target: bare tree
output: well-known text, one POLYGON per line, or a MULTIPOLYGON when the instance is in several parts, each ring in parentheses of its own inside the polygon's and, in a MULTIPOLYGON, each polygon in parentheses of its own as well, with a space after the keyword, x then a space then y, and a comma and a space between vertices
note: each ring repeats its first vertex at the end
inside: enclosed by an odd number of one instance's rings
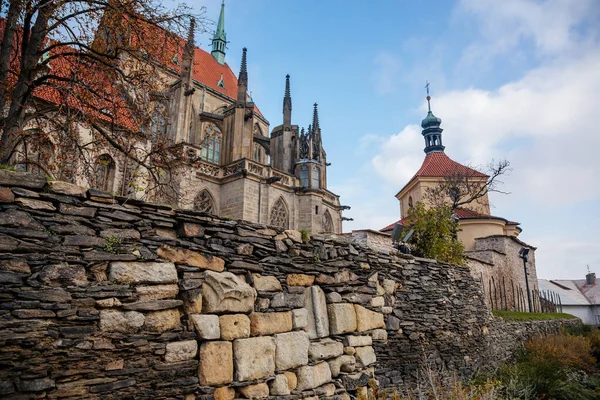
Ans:
MULTIPOLYGON (((166 80, 160 71, 172 63, 172 56, 164 49, 182 49, 182 38, 192 19, 204 30, 203 8, 194 14, 185 5, 169 10, 156 0, 0 0, 5 18, 0 21, 0 164, 15 164, 15 155, 29 151, 51 137, 60 150, 53 155, 53 165, 25 157, 26 163, 43 169, 47 175, 65 179, 81 172, 93 180, 94 168, 92 156, 102 149, 135 168, 142 167, 151 191, 170 182, 171 170, 182 164, 181 150, 165 135, 156 134, 150 127, 157 100, 164 95, 166 80)), ((121 195, 128 190, 122 187, 121 195)))
POLYGON ((474 204, 477 203, 488 206, 487 199, 487 194, 491 192, 510 194, 499 189, 503 184, 500 177, 510 172, 510 165, 509 161, 505 160, 498 161, 492 160, 488 166, 485 174, 473 167, 458 165, 444 177, 443 181, 434 187, 427 188, 425 192, 425 196, 434 206, 449 205, 452 209, 459 208, 473 208, 474 204))

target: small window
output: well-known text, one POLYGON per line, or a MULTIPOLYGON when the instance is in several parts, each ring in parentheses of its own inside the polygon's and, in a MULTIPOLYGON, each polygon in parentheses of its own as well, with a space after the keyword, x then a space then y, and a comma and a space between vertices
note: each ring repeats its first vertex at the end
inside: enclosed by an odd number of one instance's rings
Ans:
POLYGON ((301 186, 304 187, 308 187, 309 185, 309 170, 307 166, 305 165, 300 168, 300 176, 301 186))
POLYGON ((223 78, 223 74, 221 74, 220 77, 219 81, 217 82, 217 86, 222 87, 220 88, 225 88, 225 86, 223 78))
POLYGON ((409 208, 412 208, 413 206, 413 201, 412 196, 409 196, 408 203, 409 208))
POLYGON ((254 145, 253 160, 257 162, 262 163, 262 146, 258 145, 260 144, 255 143, 254 145))
POLYGON ((312 187, 315 188, 320 188, 320 172, 319 168, 315 167, 313 167, 312 174, 312 187))
POLYGON ((319 213, 319 207, 317 206, 315 206, 315 214, 318 215, 319 213))

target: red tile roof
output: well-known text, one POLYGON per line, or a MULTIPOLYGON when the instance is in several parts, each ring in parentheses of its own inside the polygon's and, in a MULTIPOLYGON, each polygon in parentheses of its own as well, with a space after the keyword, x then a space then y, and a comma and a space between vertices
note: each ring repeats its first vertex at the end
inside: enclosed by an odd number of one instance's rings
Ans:
POLYGON ((489 176, 485 174, 463 165, 451 159, 443 152, 433 152, 428 154, 427 154, 420 169, 416 173, 402 189, 397 193, 401 192, 418 177, 447 177, 456 174, 477 178, 489 178, 489 176))

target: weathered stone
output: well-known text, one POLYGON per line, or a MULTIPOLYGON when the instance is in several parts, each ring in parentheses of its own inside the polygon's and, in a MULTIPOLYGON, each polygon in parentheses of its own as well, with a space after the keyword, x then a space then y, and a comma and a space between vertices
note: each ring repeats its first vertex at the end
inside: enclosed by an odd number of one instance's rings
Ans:
POLYGON ((14 172, 3 168, 0 172, 0 186, 7 186, 12 187, 12 186, 28 188, 29 189, 42 189, 47 183, 44 177, 28 173, 14 172))
POLYGON ((270 337, 256 337, 258 338, 238 339, 233 342, 234 355, 236 376, 236 380, 241 381, 246 381, 264 378, 274 375, 275 369, 275 357, 276 347, 274 338, 270 337))
POLYGON ((288 251, 288 247, 280 240, 276 240, 275 243, 275 248, 277 253, 284 253, 288 251))
POLYGON ((329 325, 330 333, 335 335, 353 332, 357 330, 357 322, 356 313, 353 305, 346 303, 336 303, 334 304, 328 304, 329 325))
POLYGON ((155 262, 111 262, 109 268, 109 280, 125 284, 136 284, 157 283, 155 284, 177 283, 178 280, 177 271, 174 264, 169 262, 165 263, 155 262))
POLYGON ((175 284, 167 284, 165 285, 141 286, 136 286, 135 289, 140 301, 145 301, 166 299, 176 297, 179 292, 179 287, 175 284))
POLYGON ((302 391, 315 388, 331 381, 331 373, 329 366, 325 361, 312 366, 304 366, 299 368, 296 373, 297 374, 298 382, 296 390, 302 391))
POLYGON ((39 193, 35 191, 29 190, 26 189, 13 187, 12 189, 12 193, 16 196, 30 198, 39 199, 40 197, 39 193))
POLYGON ((307 334, 303 331, 275 334, 276 354, 275 362, 277 371, 281 371, 296 368, 300 366, 308 364, 308 355, 310 342, 307 334))
POLYGON ((344 270, 336 273, 334 274, 335 283, 345 283, 359 279, 357 275, 348 270, 344 270))
POLYGON ((177 226, 177 232, 178 235, 190 238, 200 237, 204 236, 205 229, 201 225, 193 223, 187 222, 183 222, 177 226))
POLYGON ((163 332, 169 330, 177 329, 181 327, 180 316, 180 312, 176 309, 170 309, 168 310, 151 312, 145 316, 144 330, 145 329, 152 332, 163 332))
POLYGON ((198 349, 198 344, 196 340, 186 340, 183 341, 167 343, 166 347, 165 360, 167 362, 176 362, 194 359, 197 353, 198 349))
POLYGON ((386 329, 394 331, 398 331, 396 330, 400 329, 400 319, 392 315, 388 316, 386 324, 386 329))
POLYGON ((116 238, 128 240, 140 240, 140 234, 137 230, 131 229, 105 229, 100 232, 100 236, 103 238, 116 238))
POLYGON ((143 314, 134 311, 124 312, 109 310, 102 310, 100 313, 100 330, 108 332, 131 333, 137 332, 144 324, 145 318, 143 314))
POLYGON ((48 286, 60 286, 64 285, 85 286, 89 284, 85 269, 82 265, 70 265, 66 263, 60 263, 46 266, 41 270, 38 278, 48 286))
POLYGON ((102 299, 96 301, 96 305, 101 308, 107 308, 120 307, 122 304, 118 298, 112 298, 102 299))
POLYGON ((252 399, 266 398, 269 397, 269 386, 265 383, 259 383, 257 384, 245 386, 238 388, 239 391, 245 398, 252 399))
POLYGON ((288 384, 288 389, 291 391, 297 388, 297 377, 295 373, 290 371, 285 371, 283 374, 286 376, 288 384))
POLYGON ((23 310, 14 310, 11 314, 17 318, 25 319, 42 318, 52 318, 57 316, 53 311, 48 310, 34 309, 25 309, 23 310))
POLYGON ((356 361, 366 367, 367 366, 375 362, 376 362, 376 356, 373 347, 369 346, 364 347, 355 347, 356 351, 355 355, 356 361))
POLYGON ((288 332, 292 330, 292 312, 271 312, 269 313, 254 313, 250 314, 250 327, 252 336, 264 336, 279 333, 288 332))
POLYGON ((205 342, 200 347, 198 372, 200 385, 207 386, 212 386, 226 384, 233 381, 233 377, 234 367, 233 360, 232 343, 223 341, 216 341, 212 342, 205 342))
POLYGON ((273 380, 269 382, 270 392, 270 396, 286 395, 290 395, 290 390, 288 380, 286 374, 277 374, 273 380))
POLYGON ((0 187, 0 203, 12 203, 14 200, 14 195, 12 191, 8 188, 0 187))
POLYGON ((19 197, 15 199, 15 202, 24 207, 30 208, 36 210, 52 211, 56 211, 56 209, 52 203, 40 200, 19 197))
POLYGON ((328 361, 329 366, 331 371, 332 377, 336 377, 339 376, 340 372, 344 372, 349 373, 354 372, 356 365, 356 361, 354 356, 350 355, 342 355, 338 357, 328 361))
POLYGON ((312 275, 300 274, 289 274, 286 279, 288 286, 302 286, 306 287, 311 286, 314 282, 315 278, 316 277, 312 275))
POLYGON ((394 309, 392 308, 394 307, 390 307, 384 306, 386 307, 381 307, 380 311, 381 311, 382 314, 387 315, 392 313, 394 309))
POLYGON ((347 346, 355 347, 360 346, 371 346, 372 344, 372 337, 367 335, 363 336, 355 336, 349 335, 344 338, 344 344, 347 346))
POLYGON ((176 263, 213 271, 220 272, 224 270, 224 260, 220 258, 212 256, 206 256, 201 253, 195 251, 184 249, 178 249, 164 245, 158 249, 157 255, 164 259, 172 261, 176 263))
POLYGON ((308 310, 304 308, 298 308, 300 309, 296 309, 292 310, 292 323, 293 329, 303 329, 307 327, 308 325, 308 310))
POLYGON ((185 311, 189 314, 196 313, 202 313, 202 293, 201 289, 195 289, 193 290, 188 290, 183 292, 182 296, 184 303, 184 307, 185 311))
POLYGON ((106 242, 104 239, 95 236, 81 235, 69 235, 64 237, 63 245, 68 246, 93 247, 101 247, 105 246, 106 242))
POLYGON ((256 291, 244 281, 240 278, 229 272, 217 273, 211 271, 207 271, 205 280, 202 285, 203 301, 203 310, 207 313, 220 313, 225 312, 236 313, 247 313, 253 310, 256 297, 256 291))
POLYGON ((248 243, 246 243, 239 245, 236 249, 236 253, 240 255, 252 255, 254 248, 254 246, 248 243))
POLYGON ((51 389, 55 387, 55 381, 51 379, 47 378, 40 378, 42 379, 22 380, 17 380, 16 386, 19 391, 26 392, 40 392, 46 390, 51 389))
POLYGON ((45 230, 45 227, 34 219, 31 215, 25 212, 18 210, 10 209, 0 213, 0 225, 34 230, 43 231, 45 230))
POLYGON ((372 339, 375 341, 385 341, 388 339, 388 335, 386 330, 384 329, 376 329, 371 332, 372 339))
POLYGON ((197 314, 193 314, 189 317, 191 317, 193 323, 199 338, 207 340, 219 339, 221 335, 220 330, 219 320, 219 316, 215 315, 197 314))
POLYGON ((70 183, 58 181, 48 181, 48 187, 49 191, 53 193, 84 198, 86 198, 87 193, 87 189, 77 185, 70 183))
POLYGON ((274 295, 271 301, 271 307, 276 308, 300 308, 304 307, 305 303, 305 297, 303 293, 285 293, 281 292, 274 295))
POLYGON ((316 396, 314 397, 321 398, 329 398, 335 394, 336 387, 334 383, 329 383, 324 385, 323 385, 314 389, 314 393, 316 396))
POLYGON ((348 391, 352 391, 356 390, 360 387, 364 387, 368 384, 371 377, 368 373, 364 372, 358 372, 360 373, 344 375, 341 376, 343 385, 348 391))
POLYGON ((29 266, 27 260, 18 258, 14 258, 16 259, 0 260, 0 269, 11 272, 28 274, 32 273, 29 266))
POLYGON ((258 274, 253 274, 253 280, 255 289, 259 292, 270 292, 281 291, 282 289, 281 285, 279 281, 276 277, 272 276, 262 276, 258 274))
POLYGON ((233 400, 235 397, 235 389, 228 387, 224 386, 216 389, 213 393, 214 400, 233 400))
POLYGON ((357 330, 360 332, 380 328, 385 328, 384 315, 367 309, 359 305, 355 304, 354 307, 355 307, 357 322, 357 330))
POLYGON ((122 359, 116 359, 118 360, 111 361, 107 363, 104 369, 105 371, 109 371, 122 370, 124 367, 124 360, 122 359))
POLYGON ((385 301, 383 297, 381 296, 376 296, 378 297, 373 297, 370 302, 370 305, 373 307, 381 307, 385 305, 385 301))
POLYGON ((55 289, 48 289, 36 291, 32 291, 24 292, 19 293, 19 297, 27 299, 38 300, 46 302, 61 303, 65 303, 71 300, 71 294, 63 289, 57 288, 55 289))
POLYGON ((169 299, 167 300, 157 300, 143 301, 132 303, 128 303, 123 305, 124 309, 135 311, 157 311, 175 308, 180 306, 184 303, 181 300, 169 299))
POLYGON ((96 208, 90 207, 80 207, 62 203, 59 206, 60 212, 64 214, 71 215, 80 216, 89 218, 93 218, 97 212, 96 208))
POLYGON ((307 331, 311 339, 320 338, 329 336, 329 324, 325 294, 321 288, 317 286, 313 286, 305 289, 306 302, 305 300, 306 308, 308 311, 308 322, 307 331))
POLYGON ((382 283, 382 286, 386 294, 394 294, 394 293, 396 289, 396 282, 390 279, 384 279, 382 283))
POLYGON ((342 355, 344 346, 341 342, 336 341, 329 338, 325 338, 318 341, 311 342, 308 351, 309 356, 312 361, 316 361, 321 360, 328 359, 342 355))
POLYGON ((336 292, 332 292, 326 294, 327 303, 340 303, 342 300, 342 298, 340 294, 336 292))
POLYGON ((220 331, 221 339, 230 341, 235 339, 244 338, 249 338, 251 330, 250 325, 250 320, 247 315, 241 314, 232 314, 230 315, 221 315, 219 318, 220 331))

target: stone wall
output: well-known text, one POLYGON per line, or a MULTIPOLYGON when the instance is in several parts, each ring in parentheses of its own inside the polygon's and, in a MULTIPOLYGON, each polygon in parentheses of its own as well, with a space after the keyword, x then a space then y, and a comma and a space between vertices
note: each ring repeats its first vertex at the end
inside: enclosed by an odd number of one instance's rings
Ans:
POLYGON ((468 268, 400 255, 393 252, 383 253, 351 243, 347 238, 314 237, 305 243, 299 231, 283 231, 252 223, 220 219, 210 215, 114 197, 61 182, 46 182, 43 178, 0 170, 0 395, 9 398, 176 398, 180 399, 285 396, 295 398, 315 396, 342 399, 363 390, 373 376, 384 386, 413 384, 424 357, 467 377, 480 368, 492 367, 515 348, 517 341, 547 329, 556 329, 555 325, 515 326, 492 319, 468 268))

